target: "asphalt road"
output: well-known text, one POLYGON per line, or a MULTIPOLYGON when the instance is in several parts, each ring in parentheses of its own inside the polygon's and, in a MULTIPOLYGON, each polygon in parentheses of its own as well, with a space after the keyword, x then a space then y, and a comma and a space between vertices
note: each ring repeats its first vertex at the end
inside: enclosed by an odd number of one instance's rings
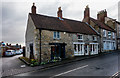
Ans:
POLYGON ((17 58, 23 55, 15 55, 17 56, 6 57, 2 57, 2 72, 11 70, 16 69, 17 69, 21 68, 22 67, 20 66, 25 64, 17 58))
POLYGON ((56 67, 50 68, 43 70, 39 70, 31 72, 20 74, 15 76, 30 76, 28 77, 33 76, 48 76, 52 78, 59 76, 111 76, 115 74, 116 72, 120 71, 119 67, 120 65, 120 54, 119 52, 115 52, 115 53, 104 55, 98 57, 87 59, 84 60, 71 63, 56 67))

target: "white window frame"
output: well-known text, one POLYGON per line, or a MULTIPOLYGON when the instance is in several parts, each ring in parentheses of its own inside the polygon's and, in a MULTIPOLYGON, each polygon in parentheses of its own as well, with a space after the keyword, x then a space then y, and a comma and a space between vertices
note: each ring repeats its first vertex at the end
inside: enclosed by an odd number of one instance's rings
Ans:
POLYGON ((73 42, 73 45, 76 45, 76 49, 75 51, 75 46, 73 46, 74 48, 74 54, 75 56, 84 55, 84 44, 86 43, 82 42, 73 42), (81 45, 79 47, 80 51, 78 51, 78 45, 81 45))
POLYGON ((107 36, 106 32, 107 31, 103 29, 103 36, 106 37, 107 36))
POLYGON ((113 31, 112 35, 114 39, 115 37, 115 33, 113 31))
POLYGON ((78 38, 78 36, 82 36, 82 39, 78 39, 79 40, 83 40, 83 35, 82 34, 78 34, 77 37, 78 38))
POLYGON ((59 39, 62 37, 61 36, 59 31, 59 38, 58 37, 58 31, 54 31, 53 34, 53 39, 59 39))

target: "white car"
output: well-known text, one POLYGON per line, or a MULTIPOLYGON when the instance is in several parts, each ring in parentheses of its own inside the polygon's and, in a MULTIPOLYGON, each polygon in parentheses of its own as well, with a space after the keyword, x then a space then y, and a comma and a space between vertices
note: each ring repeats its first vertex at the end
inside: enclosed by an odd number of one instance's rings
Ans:
POLYGON ((5 56, 13 56, 14 54, 14 50, 8 50, 5 52, 5 56))
POLYGON ((20 50, 16 50, 16 54, 21 54, 21 51, 20 50))

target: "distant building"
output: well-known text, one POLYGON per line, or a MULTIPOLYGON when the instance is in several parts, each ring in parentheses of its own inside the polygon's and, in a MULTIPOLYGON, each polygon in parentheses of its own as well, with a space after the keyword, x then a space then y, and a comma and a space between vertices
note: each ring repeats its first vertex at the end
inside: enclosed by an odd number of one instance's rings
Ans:
POLYGON ((107 11, 105 10, 100 11, 97 15, 97 19, 95 19, 91 17, 90 18, 90 13, 89 8, 87 5, 84 12, 84 17, 83 22, 86 22, 94 28, 100 35, 99 44, 101 45, 99 47, 101 52, 103 52, 111 50, 116 50, 116 30, 114 29, 115 27, 115 25, 112 25, 111 27, 106 24, 105 23, 106 20, 105 19, 107 16, 107 11))
POLYGON ((12 45, 7 43, 1 42, 0 43, 1 51, 1 55, 4 56, 4 52, 8 50, 17 50, 21 49, 21 45, 15 44, 17 45, 12 45))

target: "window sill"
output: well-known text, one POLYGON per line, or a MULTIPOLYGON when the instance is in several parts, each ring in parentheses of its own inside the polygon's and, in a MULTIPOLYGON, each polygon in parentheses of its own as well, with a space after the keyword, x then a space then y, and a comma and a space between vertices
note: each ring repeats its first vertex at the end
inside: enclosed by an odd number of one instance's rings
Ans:
POLYGON ((84 40, 82 39, 77 39, 80 40, 84 40))
POLYGON ((53 40, 61 40, 61 38, 53 38, 53 40))

